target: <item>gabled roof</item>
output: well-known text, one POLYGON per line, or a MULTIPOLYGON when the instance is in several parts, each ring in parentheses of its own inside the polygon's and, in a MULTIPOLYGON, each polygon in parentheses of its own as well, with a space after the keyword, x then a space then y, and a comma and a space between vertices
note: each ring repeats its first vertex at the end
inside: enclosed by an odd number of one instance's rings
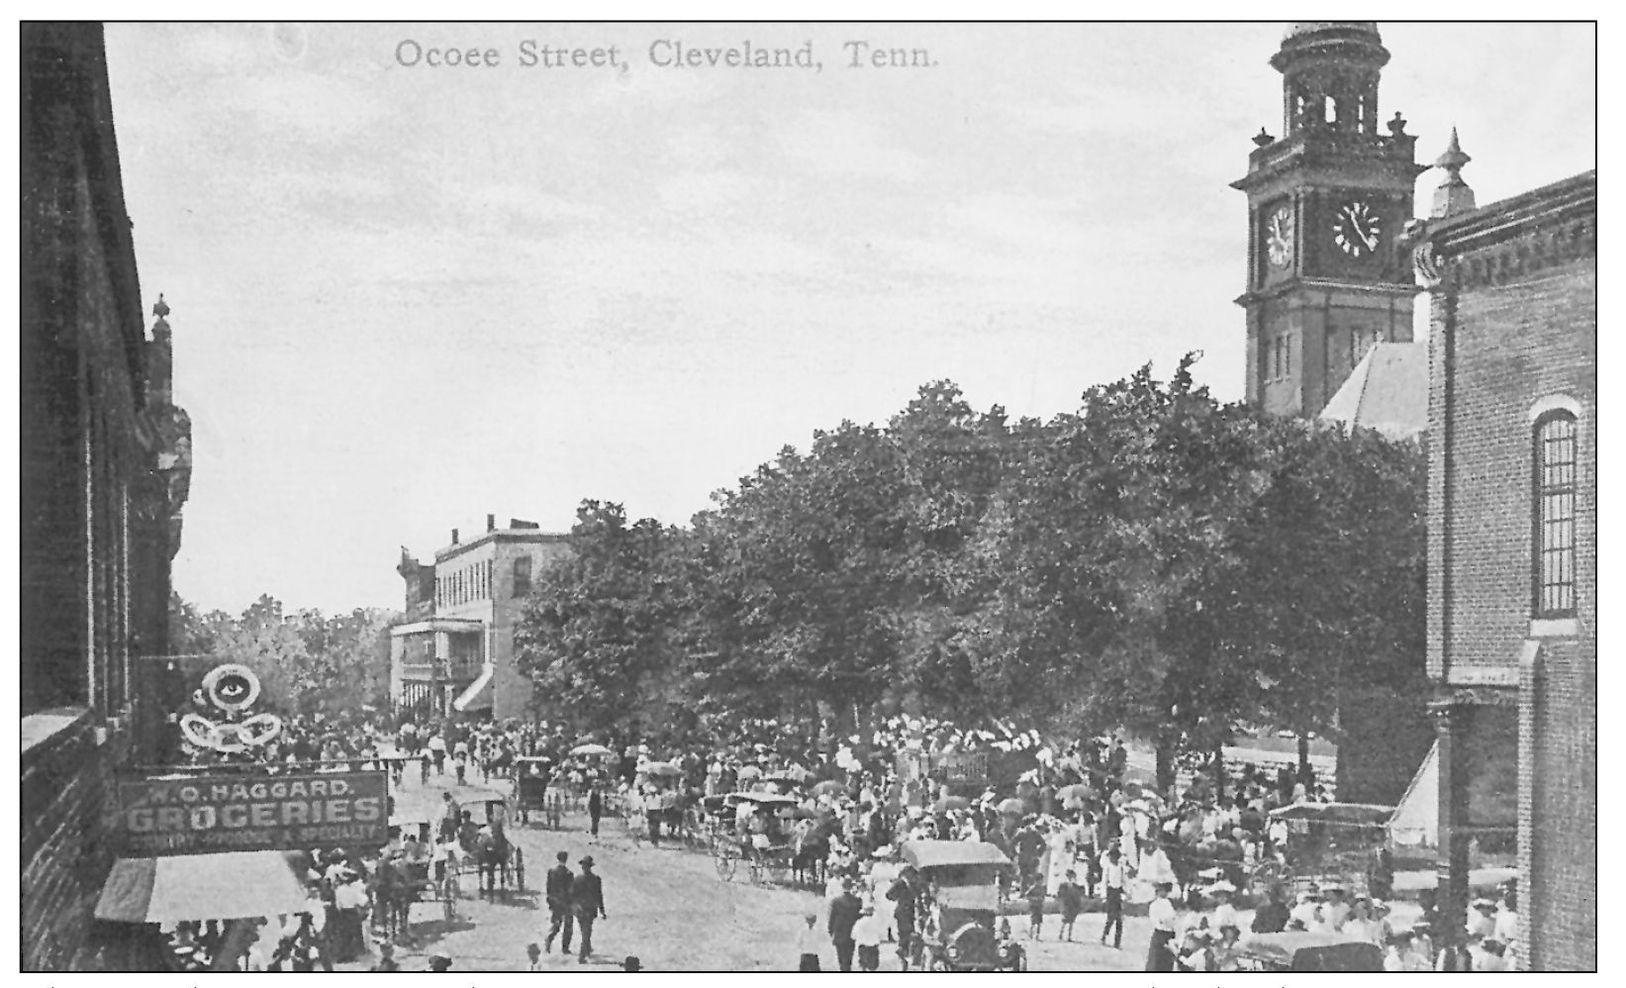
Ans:
POLYGON ((1428 354, 1424 343, 1378 343, 1370 349, 1319 415, 1321 421, 1336 422, 1348 427, 1372 428, 1391 439, 1408 439, 1417 437, 1426 429, 1428 417, 1428 354))

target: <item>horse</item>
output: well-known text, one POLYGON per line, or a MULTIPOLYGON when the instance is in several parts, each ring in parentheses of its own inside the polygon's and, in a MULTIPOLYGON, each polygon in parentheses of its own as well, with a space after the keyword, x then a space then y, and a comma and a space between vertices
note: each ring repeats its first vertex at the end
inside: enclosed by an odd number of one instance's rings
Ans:
POLYGON ((817 886, 825 880, 826 864, 831 848, 830 835, 833 831, 833 822, 803 821, 804 826, 798 827, 792 841, 792 856, 791 861, 793 882, 817 886))
POLYGON ((481 896, 488 899, 494 898, 498 890, 499 876, 503 889, 508 885, 510 847, 501 829, 495 827, 488 831, 483 831, 477 839, 474 856, 479 868, 479 883, 481 896))
POLYGON ((375 923, 386 938, 394 939, 410 932, 409 918, 411 904, 417 899, 417 890, 409 877, 396 862, 387 859, 379 861, 371 885, 375 914, 375 923))

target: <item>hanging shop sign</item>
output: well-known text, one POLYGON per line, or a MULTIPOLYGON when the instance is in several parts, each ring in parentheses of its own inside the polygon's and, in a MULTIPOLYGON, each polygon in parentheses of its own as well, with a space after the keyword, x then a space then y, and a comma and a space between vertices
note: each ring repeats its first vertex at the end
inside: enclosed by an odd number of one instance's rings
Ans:
POLYGON ((122 781, 119 786, 121 855, 132 857, 198 854, 231 851, 377 847, 388 843, 386 772, 379 771, 282 774, 254 773, 184 777, 159 777, 122 781))

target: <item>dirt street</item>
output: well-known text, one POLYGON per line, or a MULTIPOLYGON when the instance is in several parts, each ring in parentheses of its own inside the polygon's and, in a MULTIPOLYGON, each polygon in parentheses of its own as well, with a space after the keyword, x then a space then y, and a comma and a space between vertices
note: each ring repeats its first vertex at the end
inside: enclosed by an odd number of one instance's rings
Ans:
MULTIPOLYGON (((733 971, 796 970, 796 935, 807 912, 819 910, 820 898, 809 892, 751 885, 742 867, 731 883, 719 879, 709 855, 633 840, 618 820, 606 818, 596 841, 587 835, 585 814, 566 816, 562 832, 549 831, 534 820, 529 827, 514 827, 513 834, 524 854, 527 893, 489 902, 479 900, 474 875, 466 876, 458 920, 447 925, 438 903, 418 904, 413 909, 414 946, 396 951, 404 971, 424 970, 428 953, 443 948, 454 958, 454 971, 526 971, 526 944, 544 940, 548 915, 539 892, 558 851, 568 852, 573 871, 582 854, 591 854, 602 877, 608 918, 595 925, 592 967, 607 970, 634 954, 648 971, 733 971)), ((1144 919, 1127 920, 1123 950, 1099 946, 1100 916, 1087 914, 1078 920, 1077 943, 1054 943, 1059 916, 1047 917, 1042 941, 1028 944, 1032 970, 1142 970, 1149 936, 1144 919)), ((438 818, 443 792, 450 790, 463 806, 482 818, 481 801, 498 787, 454 786, 451 773, 420 785, 412 771, 397 796, 397 817, 438 818)), ((544 969, 580 969, 576 957, 563 958, 557 947, 541 961, 544 969)), ((890 947, 883 946, 882 970, 898 970, 898 960, 890 947)), ((829 946, 821 960, 826 970, 836 969, 835 950, 829 946)), ((1013 928, 1025 933, 1026 917, 1012 917, 1013 928)))

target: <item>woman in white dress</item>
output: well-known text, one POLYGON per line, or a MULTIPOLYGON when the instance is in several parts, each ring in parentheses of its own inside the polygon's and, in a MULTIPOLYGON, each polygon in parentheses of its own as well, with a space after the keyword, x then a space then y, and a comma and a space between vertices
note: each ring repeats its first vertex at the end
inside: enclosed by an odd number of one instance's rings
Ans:
POLYGON ((1073 869, 1077 851, 1072 828, 1065 825, 1053 826, 1047 837, 1048 842, 1046 881, 1048 895, 1054 896, 1061 885, 1065 882, 1068 871, 1073 869))
POLYGON ((1137 812, 1125 808, 1122 812, 1120 827, 1120 837, 1119 844, 1126 867, 1133 871, 1138 870, 1139 866, 1137 812))

